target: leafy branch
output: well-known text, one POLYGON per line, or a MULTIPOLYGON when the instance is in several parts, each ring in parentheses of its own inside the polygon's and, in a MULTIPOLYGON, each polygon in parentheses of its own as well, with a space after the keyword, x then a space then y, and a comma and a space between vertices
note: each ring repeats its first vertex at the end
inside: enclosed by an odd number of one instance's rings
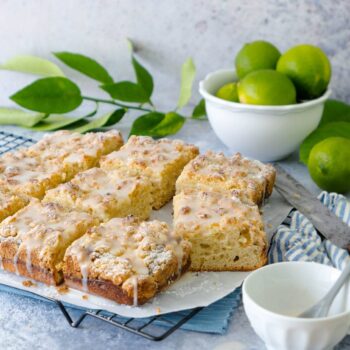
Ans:
POLYGON ((40 131, 49 131, 67 128, 81 133, 113 125, 119 122, 129 110, 141 111, 142 115, 137 118, 132 125, 130 134, 147 135, 154 137, 160 137, 177 133, 183 126, 187 118, 202 119, 205 115, 205 105, 202 99, 195 108, 190 117, 185 117, 177 112, 187 105, 191 97, 196 68, 191 58, 187 59, 182 66, 179 98, 175 109, 167 112, 158 111, 154 105, 152 98, 154 87, 153 77, 135 56, 132 43, 128 41, 131 52, 131 63, 134 70, 136 81, 115 81, 105 68, 95 60, 82 54, 67 52, 54 52, 54 56, 70 68, 98 82, 99 88, 109 95, 108 99, 83 95, 77 84, 65 76, 61 69, 53 62, 39 57, 31 56, 17 56, 0 65, 0 69, 38 75, 43 76, 13 94, 9 98, 24 109, 8 108, 0 108, 0 124, 12 124, 40 131), (71 112, 78 108, 84 101, 91 101, 96 103, 96 108, 89 114, 77 117, 67 116, 66 113, 71 112), (98 115, 100 104, 107 104, 115 107, 112 111, 104 115, 98 115))

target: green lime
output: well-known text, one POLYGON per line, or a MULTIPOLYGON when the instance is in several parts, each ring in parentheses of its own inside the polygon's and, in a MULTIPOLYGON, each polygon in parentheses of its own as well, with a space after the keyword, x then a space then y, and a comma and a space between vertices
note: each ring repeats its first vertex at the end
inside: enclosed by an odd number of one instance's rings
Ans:
POLYGON ((244 76, 253 71, 263 69, 275 69, 277 62, 281 55, 278 49, 272 44, 268 42, 264 41, 256 41, 249 43, 245 44, 242 48, 238 53, 235 59, 235 64, 237 75, 241 80, 244 76))
POLYGON ((331 65, 325 53, 320 48, 310 45, 303 44, 293 47, 283 54, 278 61, 276 70, 287 75, 293 82, 297 90, 298 98, 301 99, 313 99, 322 95, 327 88, 331 77, 331 65))
POLYGON ((216 96, 222 99, 233 102, 239 102, 238 98, 237 87, 237 83, 233 82, 234 83, 229 83, 224 85, 216 92, 216 96))
POLYGON ((294 86, 290 79, 286 76, 273 70, 258 70, 260 71, 255 71, 247 75, 238 85, 238 91, 239 101, 242 103, 258 105, 287 105, 296 103, 296 91, 294 86))
POLYGON ((330 137, 315 145, 311 150, 308 162, 308 169, 312 178, 319 187, 325 190, 343 193, 350 190, 350 139, 339 137, 330 137))

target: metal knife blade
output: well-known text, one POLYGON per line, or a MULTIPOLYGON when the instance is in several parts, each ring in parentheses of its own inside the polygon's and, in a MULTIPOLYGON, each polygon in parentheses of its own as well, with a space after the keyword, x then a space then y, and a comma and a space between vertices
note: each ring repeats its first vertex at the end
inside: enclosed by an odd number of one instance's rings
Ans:
POLYGON ((275 187, 278 192, 294 207, 307 217, 317 230, 327 239, 338 246, 349 250, 350 244, 350 227, 348 226, 317 199, 301 184, 284 170, 280 165, 274 164, 277 173, 275 187))

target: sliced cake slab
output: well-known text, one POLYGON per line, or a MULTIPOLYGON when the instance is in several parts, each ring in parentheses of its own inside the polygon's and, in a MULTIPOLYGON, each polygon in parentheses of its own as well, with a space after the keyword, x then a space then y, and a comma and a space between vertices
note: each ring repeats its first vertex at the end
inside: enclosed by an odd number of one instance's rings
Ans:
POLYGON ((126 144, 120 150, 103 157, 100 163, 102 168, 107 170, 124 167, 134 169, 149 177, 152 183, 153 209, 159 209, 171 199, 175 191, 175 182, 186 164, 198 154, 198 148, 193 145, 185 143, 179 140, 162 139, 156 140, 146 136, 131 136, 126 144))
POLYGON ((123 140, 120 132, 116 130, 112 130, 105 132, 89 133, 85 134, 75 133, 66 130, 62 130, 46 136, 36 144, 28 148, 27 153, 31 156, 40 158, 44 162, 48 161, 62 164, 65 172, 67 181, 76 175, 77 173, 93 167, 97 165, 101 156, 105 155, 120 148, 123 144, 123 140))
POLYGON ((27 151, 25 149, 12 153, 7 153, 0 157, 0 188, 7 188, 14 193, 37 198, 42 198, 47 190, 56 186, 66 180, 66 176, 64 171, 64 167, 59 162, 47 161, 43 162, 39 157, 33 157, 28 155, 27 151))
POLYGON ((45 202, 53 202, 58 203, 64 207, 86 212, 90 214, 101 222, 105 222, 112 218, 133 215, 143 219, 147 219, 152 208, 151 203, 151 184, 149 179, 133 169, 122 168, 104 171, 102 168, 93 168, 84 172, 77 174, 72 180, 53 189, 48 191, 43 200, 45 202))
POLYGON ((174 228, 175 232, 191 242, 192 246, 191 257, 191 271, 231 271, 238 270, 243 271, 256 269, 266 263, 266 236, 264 232, 262 220, 257 206, 244 203, 240 199, 230 192, 225 193, 187 189, 174 196, 174 228))
POLYGON ((227 157, 222 153, 216 153, 209 151, 205 155, 200 155, 190 162, 184 169, 177 181, 176 186, 177 193, 187 188, 195 188, 207 190, 212 190, 220 192, 235 191, 237 195, 246 200, 251 201, 256 204, 262 204, 263 200, 271 195, 275 180, 275 170, 271 165, 262 163, 258 161, 245 158, 238 153, 231 157, 227 157))
POLYGON ((131 216, 124 218, 116 218, 91 229, 83 236, 68 248, 65 257, 63 266, 65 282, 68 286, 108 298, 121 304, 140 305, 148 301, 185 271, 189 264, 190 244, 173 234, 166 223, 157 221, 141 222, 131 216))
POLYGON ((98 223, 85 213, 65 209, 58 204, 50 203, 43 204, 38 200, 34 198, 29 205, 20 210, 15 214, 5 219, 0 225, 0 255, 3 268, 8 271, 31 278, 49 284, 58 284, 62 282, 62 275, 61 264, 67 247, 75 240, 84 234, 88 228, 98 223))
POLYGON ((6 187, 4 186, 0 186, 0 222, 1 222, 7 217, 13 214, 23 207, 28 204, 29 200, 30 199, 26 196, 21 195, 11 191, 6 187))

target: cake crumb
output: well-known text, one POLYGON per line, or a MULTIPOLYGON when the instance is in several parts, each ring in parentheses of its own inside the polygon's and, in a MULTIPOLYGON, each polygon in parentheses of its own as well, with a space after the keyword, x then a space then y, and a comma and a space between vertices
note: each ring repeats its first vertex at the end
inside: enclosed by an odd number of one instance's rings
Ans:
POLYGON ((88 300, 88 295, 84 294, 82 297, 83 300, 88 300))
POLYGON ((64 284, 58 287, 56 287, 57 291, 61 294, 65 294, 69 292, 69 287, 66 285, 64 284))
POLYGON ((35 283, 30 280, 24 280, 26 281, 22 281, 22 285, 26 287, 29 287, 36 286, 36 283, 35 283))
POLYGON ((269 228, 272 228, 273 226, 273 225, 269 223, 270 224, 267 224, 268 229, 269 228))
POLYGON ((161 310, 158 306, 156 309, 156 313, 159 315, 161 312, 161 310))

